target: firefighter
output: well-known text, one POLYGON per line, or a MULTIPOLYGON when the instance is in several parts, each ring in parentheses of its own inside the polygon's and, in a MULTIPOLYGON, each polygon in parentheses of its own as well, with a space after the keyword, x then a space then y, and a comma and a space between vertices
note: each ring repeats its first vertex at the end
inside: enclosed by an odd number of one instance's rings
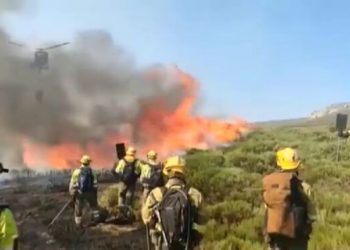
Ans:
POLYGON ((119 206, 126 206, 131 207, 133 201, 136 183, 141 173, 141 163, 136 157, 136 151, 133 147, 129 147, 126 152, 126 156, 116 164, 115 172, 118 177, 120 181, 119 186, 119 195, 118 202, 119 206))
POLYGON ((300 164, 300 160, 296 151, 290 147, 277 151, 276 160, 277 166, 281 169, 264 177, 263 182, 263 199, 266 209, 264 231, 265 238, 269 244, 270 250, 307 250, 309 240, 312 229, 312 224, 316 219, 316 214, 315 209, 311 200, 311 190, 310 185, 300 179, 298 171, 300 164))
POLYGON ((82 211, 86 201, 90 206, 93 211, 93 219, 96 224, 99 220, 99 214, 97 198, 97 178, 95 174, 92 170, 90 165, 92 161, 89 155, 85 155, 80 159, 81 164, 80 168, 74 170, 71 179, 70 183, 69 188, 70 193, 74 201, 75 213, 75 222, 78 227, 80 227, 82 222, 82 211))
POLYGON ((157 187, 151 191, 142 207, 142 219, 144 223, 148 228, 152 243, 156 246, 156 249, 162 249, 161 246, 167 244, 168 249, 186 249, 186 246, 193 244, 195 240, 196 232, 193 225, 198 222, 198 209, 202 202, 202 195, 196 188, 186 186, 185 167, 186 164, 184 159, 178 156, 168 158, 163 169, 163 173, 168 179, 164 187, 157 187), (180 235, 179 238, 175 238, 170 235, 180 235), (172 228, 171 225, 178 225, 181 226, 172 228), (189 211, 181 208, 187 208, 191 209, 189 211), (186 232, 181 232, 184 227, 186 232), (180 208, 180 211, 175 210, 180 208), (168 205, 173 204, 174 206, 168 205))
POLYGON ((17 250, 18 248, 18 231, 15 219, 8 205, 0 205, 0 250, 17 250))
POLYGON ((162 167, 161 163, 157 161, 157 153, 153 150, 152 150, 147 153, 147 162, 143 164, 142 165, 141 177, 140 177, 143 189, 142 198, 142 203, 144 203, 150 191, 157 187, 163 186, 164 184, 164 180, 162 171, 162 167))

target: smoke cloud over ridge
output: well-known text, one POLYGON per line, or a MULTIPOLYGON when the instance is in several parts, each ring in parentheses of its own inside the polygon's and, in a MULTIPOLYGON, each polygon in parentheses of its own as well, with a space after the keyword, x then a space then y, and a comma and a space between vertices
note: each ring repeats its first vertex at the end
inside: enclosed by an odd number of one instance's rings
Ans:
POLYGON ((7 44, 8 36, 2 31, 0 37, 0 55, 3 59, 0 63, 0 119, 1 133, 20 141, 24 138, 46 145, 53 145, 66 141, 73 141, 83 145, 92 140, 97 140, 107 133, 118 132, 120 125, 133 123, 142 111, 142 103, 160 96, 169 101, 164 104, 169 108, 176 107, 181 98, 181 90, 177 88, 176 79, 168 76, 165 69, 164 74, 157 74, 155 81, 148 81, 146 71, 136 69, 131 60, 121 49, 115 46, 109 34, 102 31, 89 31, 78 34, 76 39, 68 50, 58 52, 51 58, 50 69, 40 74, 29 67, 30 59, 23 59, 16 48, 12 48, 7 44), (35 96, 38 91, 43 91, 43 100, 39 101, 35 96))
POLYGON ((1 0, 0 3, 0 15, 3 12, 7 11, 11 11, 11 12, 20 10, 23 6, 24 5, 24 1, 22 0, 1 0))
MULTIPOLYGON (((76 159, 83 153, 89 153, 102 166, 113 160, 114 152, 113 144, 118 141, 126 141, 138 146, 143 151, 154 148, 165 155, 181 149, 196 147, 206 148, 212 143, 225 143, 235 138, 243 127, 242 123, 230 124, 192 116, 191 111, 196 98, 198 84, 194 79, 174 66, 154 66, 144 69, 137 68, 131 57, 115 44, 110 34, 101 30, 85 31, 78 34, 69 46, 50 52, 50 69, 40 73, 30 68, 32 57, 27 51, 9 44, 10 37, 4 30, 0 31, 0 159, 10 164, 34 167, 39 165, 54 167, 67 167, 71 164, 76 164, 76 159), (42 99, 37 97, 43 93, 42 99)), ((20 9, 19 0, 16 5, 0 5, 1 10, 20 9)))

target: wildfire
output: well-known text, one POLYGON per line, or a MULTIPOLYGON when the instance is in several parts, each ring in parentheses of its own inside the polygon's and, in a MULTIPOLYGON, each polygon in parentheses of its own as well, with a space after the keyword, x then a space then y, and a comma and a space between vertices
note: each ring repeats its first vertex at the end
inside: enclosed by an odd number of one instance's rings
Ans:
MULTIPOLYGON (((141 114, 135 124, 125 124, 126 129, 117 133, 107 134, 98 142, 89 142, 82 146, 73 141, 68 141, 52 146, 42 145, 32 141, 26 137, 23 141, 23 158, 26 165, 32 168, 39 166, 46 166, 60 169, 76 167, 78 163, 79 157, 83 154, 87 154, 91 155, 95 166, 106 167, 111 166, 115 158, 114 144, 118 142, 128 142, 137 147, 140 158, 149 150, 152 149, 156 150, 161 157, 163 157, 192 148, 206 149, 215 146, 228 143, 240 137, 243 132, 248 129, 248 125, 244 122, 237 119, 232 122, 223 121, 195 116, 192 113, 197 96, 199 84, 189 75, 176 67, 173 67, 172 72, 173 76, 184 94, 178 105, 174 108, 170 108, 165 105, 166 101, 163 97, 156 98, 142 105, 141 114)), ((151 77, 157 77, 156 74, 151 77)))

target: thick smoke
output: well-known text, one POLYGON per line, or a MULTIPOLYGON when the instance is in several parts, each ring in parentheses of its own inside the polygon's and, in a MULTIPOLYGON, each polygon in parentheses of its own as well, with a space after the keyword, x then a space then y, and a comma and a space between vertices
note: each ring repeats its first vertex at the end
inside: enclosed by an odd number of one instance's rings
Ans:
POLYGON ((50 52, 50 69, 40 73, 30 68, 33 55, 24 49, 13 47, 8 43, 10 37, 2 30, 0 35, 0 157, 11 164, 22 164, 22 144, 24 139, 37 143, 50 146, 65 142, 72 142, 77 143, 83 148, 88 143, 97 142, 110 133, 117 132, 126 124, 136 126, 135 122, 142 113, 143 106, 155 98, 160 98, 167 100, 166 104, 170 110, 175 107, 181 99, 182 93, 170 71, 165 68, 154 67, 147 69, 138 69, 135 65, 132 58, 114 43, 110 35, 103 31, 90 31, 79 33, 69 46, 50 52))
POLYGON ((1 12, 10 11, 17 11, 21 9, 23 5, 23 1, 21 0, 1 0, 0 3, 0 15, 1 13, 1 12))

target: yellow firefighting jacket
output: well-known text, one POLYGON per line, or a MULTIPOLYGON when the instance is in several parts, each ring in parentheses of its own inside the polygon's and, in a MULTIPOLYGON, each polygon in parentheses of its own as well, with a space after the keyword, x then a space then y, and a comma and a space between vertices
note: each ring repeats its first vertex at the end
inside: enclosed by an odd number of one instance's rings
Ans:
POLYGON ((18 238, 18 231, 16 223, 13 215, 11 211, 12 210, 5 208, 0 214, 0 250, 2 250, 13 249, 14 245, 14 241, 18 238))
POLYGON ((314 204, 312 201, 312 193, 311 186, 307 183, 303 181, 302 182, 302 190, 305 195, 305 199, 307 203, 308 218, 310 222, 316 221, 316 209, 314 204))
MULTIPOLYGON (((147 198, 142 208, 142 219, 144 223, 145 224, 149 224, 154 216, 154 212, 153 209, 156 205, 156 204, 161 202, 163 198, 163 193, 161 188, 156 188, 151 191, 151 192, 147 198)), ((188 194, 191 200, 191 204, 198 209, 202 203, 202 194, 196 189, 192 187, 188 190, 188 194)), ((166 188, 180 188, 184 185, 184 181, 178 178, 172 178, 168 180, 168 181, 165 185, 166 188)))
POLYGON ((152 171, 152 166, 157 166, 161 167, 161 164, 159 162, 151 160, 150 160, 147 162, 141 163, 141 172, 140 179, 143 184, 143 181, 149 179, 151 177, 152 171))
POLYGON ((135 166, 135 174, 139 175, 141 174, 141 170, 142 166, 140 165, 142 165, 140 161, 134 157, 130 156, 125 156, 124 159, 120 160, 117 164, 116 162, 115 171, 117 174, 122 174, 126 165, 126 163, 134 162, 136 159, 135 166))
MULTIPOLYGON (((79 168, 74 170, 71 177, 69 188, 69 190, 71 194, 77 191, 79 186, 79 176, 82 168, 90 168, 90 166, 85 166, 83 165, 79 168)), ((94 179, 94 187, 97 188, 97 178, 96 174, 92 171, 94 179)))

